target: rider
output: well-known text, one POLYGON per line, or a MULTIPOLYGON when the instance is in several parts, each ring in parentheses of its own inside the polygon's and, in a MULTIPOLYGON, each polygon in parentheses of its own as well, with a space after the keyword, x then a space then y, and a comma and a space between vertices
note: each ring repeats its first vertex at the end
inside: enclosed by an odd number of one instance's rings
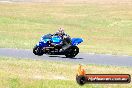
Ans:
POLYGON ((63 37, 68 36, 66 37, 71 37, 69 35, 65 34, 64 29, 65 28, 59 28, 55 34, 56 35, 60 36, 63 40, 63 37))
POLYGON ((57 32, 54 34, 60 36, 62 39, 62 46, 65 46, 62 48, 66 48, 69 47, 71 43, 71 39, 69 35, 68 35, 64 32, 64 28, 59 28, 57 32))

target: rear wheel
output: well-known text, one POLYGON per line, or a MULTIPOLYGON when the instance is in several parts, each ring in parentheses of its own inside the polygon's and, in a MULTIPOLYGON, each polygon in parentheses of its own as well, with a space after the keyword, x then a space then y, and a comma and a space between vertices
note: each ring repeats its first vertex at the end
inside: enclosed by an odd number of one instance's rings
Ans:
POLYGON ((42 56, 44 54, 41 48, 42 47, 36 46, 33 48, 33 52, 35 55, 42 56))
POLYGON ((79 48, 76 46, 73 46, 69 47, 67 50, 66 48, 65 56, 68 58, 72 58, 76 56, 79 52, 79 48))

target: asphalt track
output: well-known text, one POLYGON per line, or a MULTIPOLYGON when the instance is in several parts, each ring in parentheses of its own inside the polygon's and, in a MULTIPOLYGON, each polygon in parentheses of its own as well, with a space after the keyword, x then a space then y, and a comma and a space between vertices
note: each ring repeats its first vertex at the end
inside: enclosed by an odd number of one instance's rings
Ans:
POLYGON ((37 56, 32 53, 32 50, 27 50, 29 49, 23 50, 25 49, 20 49, 4 48, 0 48, 0 56, 12 57, 17 58, 28 59, 26 58, 33 59, 40 59, 45 60, 60 61, 66 62, 70 62, 74 63, 73 62, 81 64, 92 64, 107 65, 122 66, 132 66, 132 56, 120 56, 110 55, 96 54, 80 53, 74 58, 64 58, 66 57, 62 55, 60 56, 48 56, 50 55, 37 56))

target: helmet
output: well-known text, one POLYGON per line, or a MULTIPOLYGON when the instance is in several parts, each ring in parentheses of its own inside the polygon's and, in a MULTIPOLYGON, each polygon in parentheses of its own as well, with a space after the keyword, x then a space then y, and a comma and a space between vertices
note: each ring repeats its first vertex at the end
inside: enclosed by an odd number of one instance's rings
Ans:
POLYGON ((64 34, 64 28, 59 28, 58 31, 60 34, 64 34))

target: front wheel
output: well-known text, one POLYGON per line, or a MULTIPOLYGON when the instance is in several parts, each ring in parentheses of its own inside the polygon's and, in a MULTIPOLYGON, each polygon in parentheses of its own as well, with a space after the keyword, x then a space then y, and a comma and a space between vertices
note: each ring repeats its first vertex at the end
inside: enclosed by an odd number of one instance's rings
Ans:
POLYGON ((44 54, 41 48, 42 47, 36 46, 33 48, 33 52, 35 55, 42 56, 44 54))
POLYGON ((73 46, 69 47, 67 50, 66 48, 65 56, 68 58, 72 58, 76 56, 79 52, 79 48, 76 46, 73 46))

